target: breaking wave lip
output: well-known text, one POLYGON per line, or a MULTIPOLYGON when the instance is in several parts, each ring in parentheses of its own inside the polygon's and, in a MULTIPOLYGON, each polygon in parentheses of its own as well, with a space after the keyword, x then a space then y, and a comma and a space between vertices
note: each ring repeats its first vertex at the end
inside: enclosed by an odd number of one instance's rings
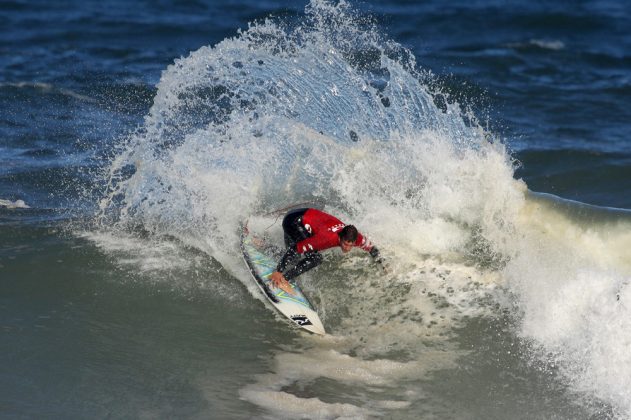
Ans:
POLYGON ((23 200, 19 199, 15 201, 8 200, 4 199, 0 199, 0 207, 4 207, 10 209, 15 209, 19 208, 26 209, 30 208, 30 206, 26 204, 23 200))

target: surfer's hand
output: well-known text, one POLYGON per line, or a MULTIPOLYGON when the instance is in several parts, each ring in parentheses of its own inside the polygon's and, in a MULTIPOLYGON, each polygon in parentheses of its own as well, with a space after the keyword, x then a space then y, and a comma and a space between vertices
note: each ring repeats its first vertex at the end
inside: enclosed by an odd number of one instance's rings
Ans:
POLYGON ((390 269, 389 265, 385 262, 379 251, 374 245, 369 252, 370 256, 372 257, 376 264, 378 264, 386 274, 390 273, 390 269))
POLYGON ((275 288, 279 288, 284 291, 292 295, 296 294, 295 293, 291 285, 285 278, 282 273, 276 271, 271 274, 271 283, 275 288))
POLYGON ((380 258, 380 253, 377 247, 374 246, 370 249, 369 254, 375 261, 379 262, 380 258))

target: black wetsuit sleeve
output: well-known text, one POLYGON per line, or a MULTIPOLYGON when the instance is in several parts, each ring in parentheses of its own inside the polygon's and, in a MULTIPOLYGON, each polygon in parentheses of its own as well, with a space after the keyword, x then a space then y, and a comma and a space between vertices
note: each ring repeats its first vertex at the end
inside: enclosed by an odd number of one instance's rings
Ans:
POLYGON ((286 251, 279 263, 276 270, 281 273, 287 268, 288 264, 298 256, 298 254, 296 250, 294 245, 291 245, 286 251))

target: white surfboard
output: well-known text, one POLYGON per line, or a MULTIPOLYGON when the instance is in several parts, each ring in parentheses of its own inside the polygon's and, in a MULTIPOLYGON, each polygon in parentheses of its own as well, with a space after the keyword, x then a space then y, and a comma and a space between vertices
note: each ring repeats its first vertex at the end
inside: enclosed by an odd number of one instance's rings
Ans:
POLYGON ((241 237, 241 248, 245 262, 253 278, 266 297, 277 310, 300 327, 315 334, 325 335, 325 331, 322 323, 316 311, 295 282, 290 283, 295 293, 291 294, 279 288, 274 287, 271 283, 271 274, 275 271, 277 263, 276 258, 270 247, 266 245, 264 241, 249 230, 247 222, 243 226, 241 237))

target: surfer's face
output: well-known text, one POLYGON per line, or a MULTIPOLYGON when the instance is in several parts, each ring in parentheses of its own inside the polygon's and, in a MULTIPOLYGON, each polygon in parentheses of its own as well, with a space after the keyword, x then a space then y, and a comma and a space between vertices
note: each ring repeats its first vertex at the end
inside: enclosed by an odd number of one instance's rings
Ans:
POLYGON ((349 241, 341 240, 340 242, 340 246, 342 250, 343 253, 347 253, 348 252, 353 248, 354 244, 354 242, 353 241, 349 241))

